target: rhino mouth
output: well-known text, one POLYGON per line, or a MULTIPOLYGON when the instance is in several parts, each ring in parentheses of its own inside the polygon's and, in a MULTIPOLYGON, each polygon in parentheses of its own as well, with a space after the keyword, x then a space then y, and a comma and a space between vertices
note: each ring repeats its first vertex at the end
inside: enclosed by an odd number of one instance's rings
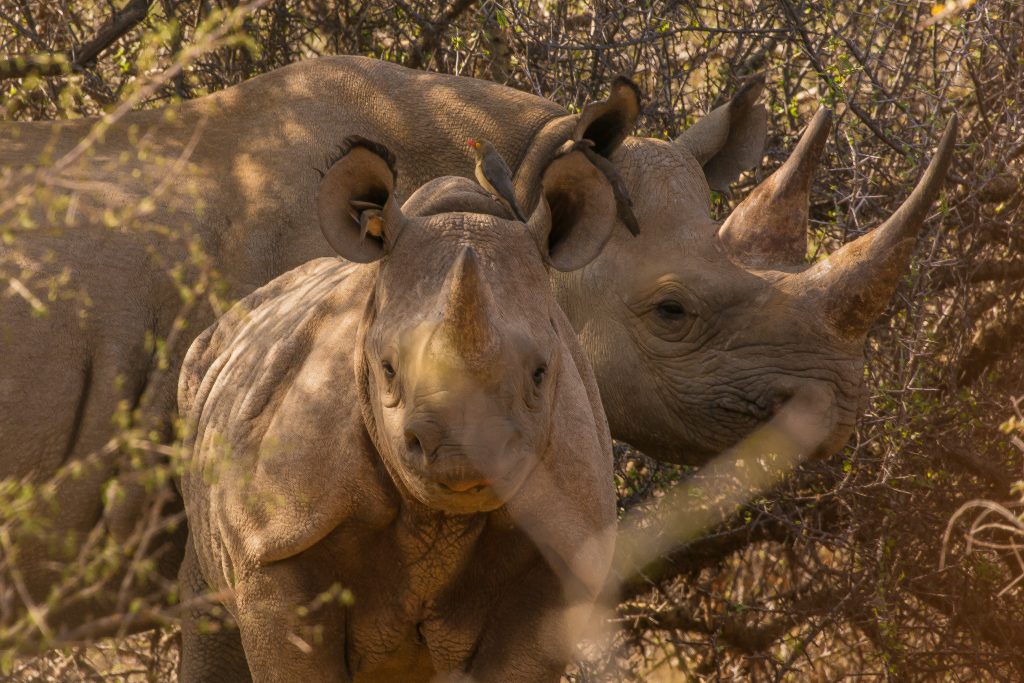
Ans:
POLYGON ((469 514, 493 511, 503 506, 506 501, 489 482, 473 484, 462 490, 460 485, 452 486, 451 482, 432 481, 425 482, 428 496, 423 502, 433 508, 452 514, 469 514))
POLYGON ((486 480, 481 481, 451 482, 440 481, 436 482, 440 488, 448 492, 457 494, 462 493, 467 493, 474 494, 483 492, 491 487, 491 482, 486 480))
POLYGON ((405 435, 401 457, 400 474, 412 494, 428 507, 451 514, 467 514, 492 511, 501 507, 513 497, 526 479, 537 460, 536 454, 518 439, 511 443, 500 438, 497 446, 487 443, 486 439, 465 440, 449 438, 438 444, 430 444, 424 449, 422 439, 410 430, 405 435))
POLYGON ((816 458, 824 457, 841 448, 853 428, 853 422, 843 420, 833 389, 830 385, 818 382, 813 382, 790 387, 777 387, 753 398, 739 397, 725 397, 716 401, 716 407, 734 416, 744 423, 744 428, 735 430, 735 440, 729 447, 742 442, 763 426, 771 424, 788 431, 799 442, 805 457, 816 458))
POLYGON ((501 474, 486 475, 459 463, 449 468, 429 467, 424 469, 416 468, 407 473, 415 480, 414 491, 422 502, 430 507, 451 514, 469 514, 492 511, 501 507, 515 494, 525 477, 525 462, 521 462, 501 474))
POLYGON ((810 383, 791 387, 777 387, 756 395, 740 396, 731 395, 718 398, 713 405, 719 412, 718 421, 722 423, 731 422, 734 426, 731 436, 721 442, 719 452, 733 447, 742 442, 763 426, 776 422, 786 413, 798 411, 814 424, 814 432, 819 433, 809 457, 820 458, 841 447, 852 428, 844 423, 837 406, 834 393, 831 388, 820 383, 810 383))

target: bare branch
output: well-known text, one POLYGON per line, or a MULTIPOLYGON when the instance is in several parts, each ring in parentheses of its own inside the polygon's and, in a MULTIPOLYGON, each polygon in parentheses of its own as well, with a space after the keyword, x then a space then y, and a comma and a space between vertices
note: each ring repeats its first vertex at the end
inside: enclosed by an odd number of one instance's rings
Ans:
POLYGON ((84 69, 103 52, 145 18, 154 0, 131 0, 123 9, 115 13, 107 23, 100 28, 92 39, 66 53, 19 55, 0 60, 0 79, 21 78, 31 75, 44 76, 59 76, 84 69))

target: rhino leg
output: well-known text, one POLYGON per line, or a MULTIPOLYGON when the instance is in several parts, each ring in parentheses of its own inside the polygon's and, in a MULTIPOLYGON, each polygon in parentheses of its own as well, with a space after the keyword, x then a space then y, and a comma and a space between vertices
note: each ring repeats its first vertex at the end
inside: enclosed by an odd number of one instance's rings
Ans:
MULTIPOLYGON (((202 682, 221 683, 248 683, 252 681, 238 629, 201 607, 189 609, 182 620, 182 648, 179 675, 180 683, 198 683, 202 682), (201 620, 205 627, 201 628, 201 620)), ((185 557, 179 572, 179 582, 183 601, 188 601, 210 593, 209 588, 201 572, 190 537, 186 547, 185 557)))
POLYGON ((313 567, 303 566, 302 559, 313 564, 317 558, 304 555, 263 566, 247 575, 235 588, 238 621, 246 654, 255 681, 271 683, 306 683, 311 680, 326 683, 345 683, 351 680, 346 661, 344 607, 334 602, 304 612, 304 606, 314 605, 331 583, 326 577, 318 577, 313 567))
MULTIPOLYGON (((469 681, 528 681, 532 683, 556 683, 561 680, 566 662, 572 660, 574 645, 580 635, 582 624, 592 611, 589 602, 574 609, 565 604, 565 591, 558 579, 546 565, 538 565, 525 575, 520 585, 529 587, 529 599, 523 599, 524 591, 509 591, 496 601, 464 680, 469 681)), ((453 676, 452 681, 460 681, 459 677, 453 676)))
MULTIPOLYGON (((111 422, 122 400, 130 400, 138 389, 149 356, 141 350, 105 341, 81 341, 68 329, 76 329, 72 313, 58 311, 35 320, 13 305, 0 300, 0 420, 0 480, 27 481, 37 486, 52 485, 54 494, 48 500, 40 496, 32 515, 35 524, 17 528, 19 532, 33 526, 44 533, 27 531, 18 540, 17 567, 34 602, 44 602, 55 585, 74 595, 83 584, 85 573, 74 571, 81 542, 97 525, 105 524, 104 491, 124 456, 108 446, 115 430, 111 422)), ((95 596, 86 601, 64 600, 46 615, 50 626, 83 624, 93 617, 106 615, 113 607, 121 575, 110 578, 109 590, 89 591, 95 596)), ((124 516, 126 531, 118 540, 125 540, 143 515, 141 507, 124 516)))

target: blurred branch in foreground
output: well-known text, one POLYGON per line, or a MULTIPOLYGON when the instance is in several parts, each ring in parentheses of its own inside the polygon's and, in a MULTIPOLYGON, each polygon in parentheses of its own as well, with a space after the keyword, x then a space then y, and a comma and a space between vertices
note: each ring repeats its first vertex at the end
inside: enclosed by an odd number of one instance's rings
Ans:
POLYGON ((21 78, 31 75, 42 76, 57 76, 73 71, 79 71, 95 59, 146 17, 149 10, 155 0, 131 0, 123 9, 116 11, 106 24, 101 27, 93 38, 64 52, 17 55, 0 60, 0 79, 21 78))

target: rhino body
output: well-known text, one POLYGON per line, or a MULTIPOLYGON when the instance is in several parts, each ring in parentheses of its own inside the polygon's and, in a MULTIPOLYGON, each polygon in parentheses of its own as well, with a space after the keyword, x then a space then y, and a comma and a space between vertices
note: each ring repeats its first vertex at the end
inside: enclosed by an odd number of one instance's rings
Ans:
MULTIPOLYGON (((613 166, 630 198, 639 236, 620 225, 605 253, 578 272, 552 274, 552 287, 594 367, 613 435, 665 461, 698 464, 744 437, 795 394, 814 397, 827 424, 819 455, 842 447, 853 427, 861 394, 864 335, 891 295, 949 161, 950 135, 908 210, 810 269, 802 260, 809 181, 828 126, 813 126, 784 169, 767 179, 721 227, 709 218, 709 190, 726 188, 742 169, 757 164, 764 137, 764 117, 755 83, 672 142, 629 136, 641 108, 634 87, 616 81, 608 98, 573 116, 542 98, 474 79, 423 73, 364 58, 333 56, 292 65, 172 110, 131 113, 110 128, 82 163, 64 167, 51 191, 73 197, 74 210, 28 210, 30 220, 45 229, 24 235, 0 255, 7 271, 35 273, 37 287, 68 269, 67 288, 84 296, 52 303, 49 316, 39 317, 9 292, 0 314, 0 476, 47 480, 59 466, 97 452, 115 432, 109 417, 119 405, 142 410, 164 424, 173 411, 173 378, 188 344, 214 317, 203 301, 191 306, 185 328, 171 327, 181 304, 169 267, 189 254, 189 240, 201 243, 233 299, 242 297, 290 268, 333 252, 317 227, 313 189, 331 151, 353 133, 378 139, 399 157, 397 194, 404 196, 428 179, 448 172, 472 177, 473 163, 462 142, 469 136, 491 139, 515 173, 517 200, 529 214, 538 201, 540 171, 566 141, 585 138, 613 166), (103 208, 135 206, 158 187, 159 199, 130 225, 104 227, 103 208), (163 382, 154 386, 155 355, 144 339, 173 338, 163 382)), ((103 453, 99 467, 59 486, 60 528, 83 534, 100 522, 122 537, 138 518, 140 497, 129 495, 103 507, 101 487, 123 467, 116 454, 103 453)), ((8 169, 62 156, 85 136, 92 121, 5 125, 0 163, 8 169)), ((33 595, 45 593, 53 576, 39 569, 48 549, 24 546, 20 559, 33 595)), ((16 225, 25 209, 9 207, 7 222, 16 225)))
MULTIPOLYGON (((552 215, 544 199, 528 225, 474 212, 498 207, 466 178, 429 182, 398 211, 393 200, 385 208, 379 263, 352 265, 335 258, 314 259, 251 294, 196 340, 184 363, 178 397, 183 415, 196 426, 192 456, 181 481, 191 532, 182 581, 189 590, 225 592, 224 603, 239 625, 245 658, 256 681, 424 681, 461 672, 478 681, 558 681, 610 566, 616 520, 609 434, 591 371, 569 324, 549 291, 542 253, 547 249, 552 215), (332 586, 344 586, 355 598, 340 601, 332 586)), ((321 216, 340 225, 351 199, 364 199, 366 175, 384 185, 388 171, 367 148, 357 147, 334 166, 324 179, 321 216)), ((247 672, 226 670, 226 634, 205 637, 192 622, 185 629, 181 680, 234 680, 247 672)), ((591 257, 612 229, 610 216, 601 237, 572 238, 546 255, 558 267, 575 267, 591 257)), ((369 260, 357 223, 327 229, 343 256, 369 260)), ((572 186, 586 163, 574 153, 553 162, 544 186, 558 189, 557 172, 572 186)), ((588 220, 585 227, 561 225, 558 235, 593 229, 600 221, 588 220)), ((554 215, 566 213, 552 194, 554 215)))

